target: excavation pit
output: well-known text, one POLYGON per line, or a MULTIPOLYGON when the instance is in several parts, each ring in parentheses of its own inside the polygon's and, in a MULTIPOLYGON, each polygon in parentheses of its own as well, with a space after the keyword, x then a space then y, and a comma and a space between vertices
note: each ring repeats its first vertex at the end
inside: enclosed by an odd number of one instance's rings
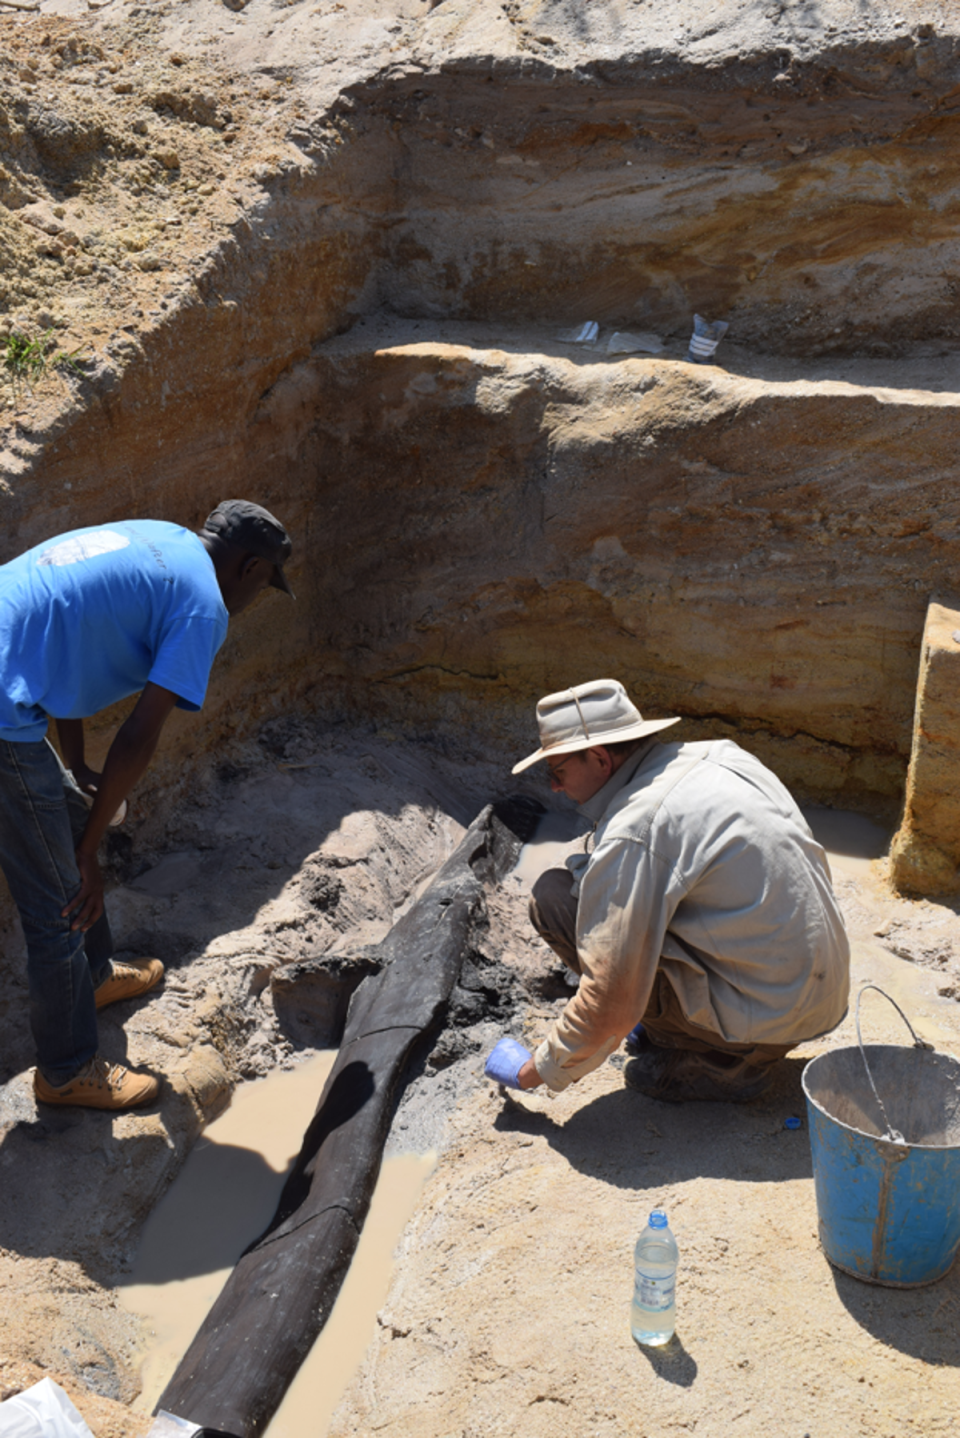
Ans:
MULTIPOLYGON (((67 528, 140 513, 196 526, 228 490, 269 504, 294 534, 294 610, 271 595, 230 632, 201 719, 176 715, 112 856, 118 928, 130 953, 157 951, 169 967, 164 992, 103 1022, 113 1056, 154 1064, 171 1078, 162 1108, 147 1117, 38 1113, 29 1092, 22 948, 4 909, 1 1277, 12 1297, 0 1326, 0 1394, 49 1370, 73 1387, 99 1438, 140 1438, 134 1324, 114 1303, 146 1215, 233 1088, 336 1038, 372 948, 529 746, 535 697, 605 671, 624 680, 646 713, 683 715, 682 738, 728 735, 760 755, 806 802, 897 823, 890 873, 905 889, 946 899, 918 907, 882 887, 875 847, 837 881, 856 943, 856 971, 917 1002, 930 1030, 955 1043, 957 794, 956 323, 956 27, 934 7, 664 6, 348 0, 347 5, 182 3, 81 13, 75 0, 43 0, 41 16, 6 10, 0 57, 0 346, 19 329, 83 354, 82 367, 0 385, 0 561, 67 528), (713 367, 684 361, 694 312, 731 321, 713 367), (656 357, 610 355, 613 331, 655 331, 664 347, 656 357), (561 343, 560 333, 592 319, 600 329, 593 349, 561 343)), ((742 1128, 645 1114, 637 1140, 614 1067, 569 1097, 502 1110, 475 1075, 482 1047, 518 1015, 540 1033, 564 991, 528 937, 519 888, 490 894, 490 947, 396 1117, 396 1142, 441 1150, 365 1365, 330 1431, 397 1433, 621 1433, 624 1412, 764 1433, 783 1427, 768 1381, 789 1351, 799 1433, 843 1419, 865 1435, 916 1423, 932 1434, 956 1406, 953 1278, 915 1311, 896 1298, 881 1312, 822 1274, 809 1239, 809 1174, 780 1121, 799 1106, 793 1079, 742 1128), (619 1264, 651 1200, 675 1207, 689 1285, 678 1346, 649 1370, 621 1341, 619 1264)), ((94 762, 122 716, 113 711, 91 725, 94 762)))

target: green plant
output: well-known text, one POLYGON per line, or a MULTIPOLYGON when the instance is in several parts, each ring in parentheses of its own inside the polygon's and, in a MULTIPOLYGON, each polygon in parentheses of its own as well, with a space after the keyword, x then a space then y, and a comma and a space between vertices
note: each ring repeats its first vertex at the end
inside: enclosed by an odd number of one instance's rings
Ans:
POLYGON ((46 352, 50 339, 49 329, 44 335, 32 339, 18 331, 12 332, 4 342, 3 367, 10 372, 15 382, 19 381, 26 382, 40 377, 46 370, 48 363, 46 352))
POLYGON ((33 338, 20 331, 13 331, 0 344, 3 367, 10 375, 15 386, 22 383, 28 385, 44 377, 49 370, 67 369, 77 374, 83 374, 77 358, 83 346, 69 352, 54 349, 52 328, 33 338))

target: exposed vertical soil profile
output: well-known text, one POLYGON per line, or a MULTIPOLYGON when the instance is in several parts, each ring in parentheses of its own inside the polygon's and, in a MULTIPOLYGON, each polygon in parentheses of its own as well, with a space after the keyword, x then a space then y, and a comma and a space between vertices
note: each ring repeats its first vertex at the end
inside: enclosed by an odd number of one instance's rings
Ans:
MULTIPOLYGON (((201 715, 177 713, 108 853, 114 926, 126 954, 158 954, 169 972, 159 995, 103 1015, 103 1050, 166 1075, 157 1110, 115 1117, 34 1104, 22 937, 5 889, 0 894, 0 1400, 48 1373, 69 1390, 98 1438, 140 1438, 151 1420, 136 1404, 144 1332, 116 1301, 145 1218, 235 1086, 339 1041, 351 994, 382 971, 381 942, 447 860, 482 807, 515 791, 509 765, 529 750, 538 695, 604 673, 622 679, 646 715, 680 714, 679 738, 728 735, 757 754, 807 803, 869 816, 894 838, 890 855, 836 873, 860 979, 888 986, 940 1048, 959 1039, 960 509, 956 458, 960 396, 960 6, 953 0, 590 0, 46 0, 0 3, 0 563, 63 529, 141 515, 196 526, 221 498, 244 495, 274 510, 292 534, 294 606, 270 593, 229 633, 201 715), (686 362, 694 313, 730 324, 712 365, 686 362), (39 341, 32 370, 15 364, 22 342, 39 341), (592 343, 568 339, 587 320, 599 328, 592 343), (646 336, 629 354, 611 336, 646 336)), ((501 1433, 783 1435, 950 1433, 958 1403, 957 1274, 920 1295, 872 1292, 829 1269, 818 1248, 807 1136, 782 1130, 802 1102, 794 1057, 771 1095, 747 1111, 668 1110, 623 1089, 617 1058, 561 1096, 504 1099, 481 1079, 483 1054, 504 1031, 537 1042, 566 992, 546 949, 528 931, 522 878, 487 883, 471 951, 393 1118, 387 1152, 441 1152, 402 1247, 391 1295, 329 1432, 471 1438, 501 1433), (682 1252, 678 1347, 648 1359, 628 1341, 629 1248, 653 1202, 668 1205, 682 1252)), ((91 722, 91 760, 102 759, 124 705, 91 722)), ((851 1042, 849 1024, 799 1057, 851 1042)))

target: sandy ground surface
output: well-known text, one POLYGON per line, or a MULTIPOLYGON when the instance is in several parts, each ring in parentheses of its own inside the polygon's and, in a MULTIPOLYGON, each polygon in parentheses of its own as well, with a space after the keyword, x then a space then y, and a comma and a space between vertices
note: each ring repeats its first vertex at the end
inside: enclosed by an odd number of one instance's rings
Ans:
MULTIPOLYGON (((504 1097, 481 1077, 484 1054, 504 1029, 535 1043, 565 999, 560 970, 527 926, 525 882, 512 875, 490 899, 490 929, 474 968, 504 992, 464 991, 398 1111, 387 1153, 442 1151, 441 1161, 401 1247, 396 1279, 362 1369, 330 1432, 465 1435, 514 1431, 620 1434, 626 1411, 640 1433, 829 1433, 839 1413, 846 1432, 873 1436, 948 1431, 958 1394, 960 1275, 906 1294, 872 1288, 833 1272, 818 1250, 808 1135, 784 1130, 784 1117, 804 1113, 798 1079, 804 1060, 826 1046, 851 1042, 851 1024, 785 1062, 774 1092, 749 1108, 665 1107, 623 1089, 620 1056, 562 1096, 504 1097), (627 1335, 632 1243, 652 1205, 668 1207, 683 1251, 677 1340, 659 1355, 638 1352, 627 1335), (783 1420, 783 1382, 790 1382, 791 1414, 783 1420)), ((164 989, 150 1000, 103 1014, 103 1049, 167 1075, 158 1111, 120 1116, 38 1110, 32 1100, 24 1008, 14 965, 0 1016, 9 1071, 0 1092, 0 1164, 5 1174, 0 1240, 0 1377, 7 1395, 48 1371, 67 1386, 99 1438, 139 1438, 144 1415, 132 1411, 143 1336, 114 1291, 128 1278, 143 1218, 168 1184, 207 1118, 222 1108, 234 1083, 295 1061, 306 1045, 286 1031, 271 1002, 270 975, 305 952, 344 952, 377 940, 453 846, 484 798, 511 787, 503 766, 479 757, 424 751, 386 733, 348 734, 288 722, 240 750, 173 820, 165 848, 116 860, 125 877, 110 899, 120 949, 161 952, 169 967, 164 989)), ((877 866, 837 870, 837 884, 854 941, 856 980, 882 983, 938 1047, 960 1051, 960 923, 952 907, 894 897, 877 866)), ((873 998, 867 1019, 869 1034, 900 1042, 899 1019, 873 998)))
MULTIPOLYGON (((675 1433, 889 1437, 953 1432, 960 1389, 960 1271, 927 1288, 903 1291, 868 1286, 831 1268, 821 1253, 800 1073, 806 1060, 830 1047, 856 1042, 850 1018, 837 1032, 784 1060, 773 1092, 750 1106, 663 1105, 624 1088, 622 1054, 561 1096, 506 1096, 481 1081, 453 1116, 447 1149, 401 1246, 397 1275, 366 1362, 329 1431, 338 1438, 359 1433, 468 1438, 518 1432, 588 1438, 631 1431, 648 1438, 675 1433), (653 1206, 666 1206, 681 1249, 677 1337, 661 1351, 638 1349, 628 1334, 633 1242, 653 1206), (805 1118, 799 1133, 783 1127, 790 1114, 805 1118)), ((940 905, 897 900, 885 887, 880 864, 873 873, 836 871, 836 881, 854 944, 854 986, 876 981, 901 1003, 923 1037, 960 1054, 956 913, 940 905)), ((544 960, 524 938, 522 904, 508 882, 498 905, 506 947, 520 964, 544 960)), ((872 994, 864 1002, 864 1032, 874 1040, 899 1043, 906 1032, 891 1007, 872 994)), ((527 1043, 537 1042, 557 1005, 534 1006, 522 1026, 527 1043)))

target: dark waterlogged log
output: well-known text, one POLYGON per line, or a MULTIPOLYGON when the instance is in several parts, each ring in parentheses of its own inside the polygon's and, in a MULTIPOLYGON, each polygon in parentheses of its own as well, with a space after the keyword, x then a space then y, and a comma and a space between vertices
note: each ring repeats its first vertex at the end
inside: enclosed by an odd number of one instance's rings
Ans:
POLYGON ((474 929, 483 914, 483 889, 508 873, 541 811, 534 802, 520 799, 484 809, 430 885, 379 945, 384 968, 361 984, 351 1003, 340 1051, 269 1227, 243 1254, 161 1398, 157 1407, 234 1438, 256 1438, 265 1428, 330 1313, 353 1256, 377 1178, 394 1104, 415 1044, 441 1022, 474 929))

